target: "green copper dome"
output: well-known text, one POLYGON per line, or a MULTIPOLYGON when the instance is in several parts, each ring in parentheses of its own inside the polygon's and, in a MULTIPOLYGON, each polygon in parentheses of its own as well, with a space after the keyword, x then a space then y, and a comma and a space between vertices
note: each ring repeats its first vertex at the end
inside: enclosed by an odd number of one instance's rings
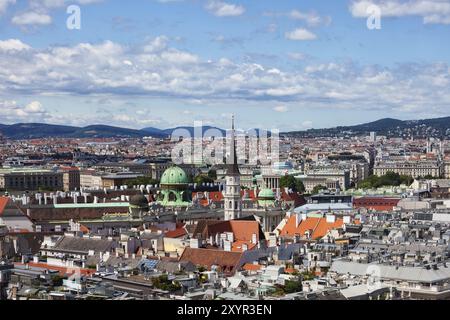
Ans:
POLYGON ((275 199, 275 195, 272 189, 264 189, 259 192, 258 197, 260 199, 274 200, 275 199))
POLYGON ((179 167, 175 166, 168 168, 163 174, 161 178, 160 184, 163 185, 185 185, 189 184, 189 180, 184 170, 179 167))
POLYGON ((258 195, 258 204, 263 207, 273 207, 275 203, 275 199, 276 197, 272 189, 264 189, 260 191, 258 195))
POLYGON ((188 188, 189 179, 184 170, 176 166, 172 166, 165 171, 162 176, 160 181, 161 187, 161 191, 158 197, 158 201, 162 206, 167 207, 187 207, 191 205, 192 198, 191 193, 188 188))

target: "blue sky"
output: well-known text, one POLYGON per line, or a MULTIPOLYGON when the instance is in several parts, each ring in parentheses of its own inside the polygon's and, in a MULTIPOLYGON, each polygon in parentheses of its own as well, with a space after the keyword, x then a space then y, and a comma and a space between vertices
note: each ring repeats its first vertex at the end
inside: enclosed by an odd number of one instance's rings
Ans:
POLYGON ((408 119, 447 116, 450 103, 450 0, 335 0, 295 1, 239 0, 132 0, 127 2, 116 0, 0 0, 0 123, 43 121, 50 123, 81 125, 103 123, 135 128, 150 126, 164 128, 179 125, 192 125, 194 120, 201 120, 207 125, 227 126, 230 113, 235 113, 241 127, 277 128, 284 131, 359 123, 386 117, 408 119), (70 30, 66 28, 67 8, 71 4, 78 4, 81 10, 81 30, 70 30), (376 4, 381 13, 381 30, 367 29, 367 8, 376 4))

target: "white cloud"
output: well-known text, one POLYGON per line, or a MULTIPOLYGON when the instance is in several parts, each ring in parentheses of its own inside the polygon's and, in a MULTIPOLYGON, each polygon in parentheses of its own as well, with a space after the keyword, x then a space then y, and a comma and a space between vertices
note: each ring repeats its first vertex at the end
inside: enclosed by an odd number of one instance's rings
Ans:
POLYGON ((245 8, 242 6, 224 2, 216 0, 209 0, 206 5, 205 8, 210 12, 219 17, 234 16, 239 16, 245 13, 245 8))
POLYGON ((165 60, 171 63, 178 64, 193 64, 199 61, 199 58, 195 55, 185 52, 180 51, 173 49, 169 49, 168 51, 162 52, 161 57, 165 60))
POLYGON ((153 53, 160 52, 167 48, 168 42, 169 41, 168 37, 164 36, 159 36, 157 37, 144 46, 144 51, 146 52, 153 53))
MULTIPOLYGON (((405 106, 415 106, 415 110, 446 110, 450 104, 450 67, 447 63, 424 64, 403 64, 395 67, 363 66, 350 63, 309 63, 302 68, 289 69, 254 63, 250 61, 238 62, 225 58, 207 61, 196 55, 168 46, 163 46, 158 50, 149 53, 144 46, 123 45, 110 41, 95 44, 83 43, 72 46, 55 46, 37 49, 17 40, 11 39, 0 42, 0 96, 17 97, 33 96, 36 101, 41 97, 64 96, 99 96, 112 100, 116 99, 131 100, 135 98, 160 99, 167 101, 181 101, 187 104, 205 105, 209 102, 244 105, 266 103, 280 112, 303 106, 307 108, 353 108, 372 110, 404 110, 405 106)), ((36 118, 44 114, 46 108, 35 102, 12 108, 9 102, 10 114, 21 119, 27 114, 36 118)), ((123 117, 114 121, 126 121, 123 117)), ((66 114, 66 121, 71 121, 66 114)))
MULTIPOLYGON (((51 14, 52 10, 65 7, 72 4, 87 5, 101 2, 104 0, 28 0, 28 7, 23 11, 14 15, 11 21, 14 25, 21 26, 21 27, 34 26, 33 27, 50 25, 53 20, 51 14)), ((8 3, 15 3, 15 0, 0 0, 0 15, 2 8, 2 3, 6 3, 5 10, 8 3)))
POLYGON ((30 12, 25 12, 17 15, 12 18, 12 23, 16 25, 48 25, 52 23, 52 19, 48 14, 29 11, 30 12))
POLYGON ((393 0, 356 0, 351 3, 349 9, 354 17, 363 18, 368 17, 370 14, 367 9, 372 5, 376 5, 380 8, 382 17, 394 17, 415 16, 422 17, 425 24, 429 23, 442 24, 450 24, 450 1, 446 0, 411 0, 407 1, 393 0))
POLYGON ((103 0, 29 0, 30 7, 35 8, 48 8, 52 9, 55 8, 59 8, 73 4, 86 5, 103 2, 103 0))
POLYGON ((19 104, 14 100, 7 100, 3 101, 0 101, 0 116, 2 120, 2 123, 21 122, 26 122, 43 121, 49 118, 50 116, 43 106, 38 101, 34 101, 24 106, 19 104))
POLYGON ((307 55, 303 53, 299 52, 290 52, 289 54, 288 52, 288 57, 294 60, 300 60, 298 61, 306 59, 307 55))
POLYGON ((297 40, 301 41, 308 40, 314 40, 318 37, 313 33, 303 28, 299 28, 285 34, 285 36, 286 38, 290 40, 297 40))
POLYGON ((315 12, 314 11, 308 12, 302 12, 298 10, 293 10, 287 15, 293 19, 298 20, 305 21, 307 25, 312 27, 322 25, 329 25, 331 22, 331 17, 327 16, 328 17, 323 17, 319 15, 315 12))
POLYGON ((41 103, 37 101, 33 101, 26 106, 24 110, 25 112, 30 113, 36 114, 37 113, 41 113, 45 112, 45 111, 41 103))
POLYGON ((274 111, 282 113, 285 113, 289 111, 289 108, 287 106, 281 105, 279 106, 277 106, 273 108, 274 111))
POLYGON ((0 0, 0 15, 4 14, 7 10, 7 9, 10 5, 14 5, 16 2, 16 0, 0 0))
POLYGON ((323 25, 327 26, 332 22, 332 18, 329 16, 322 16, 314 11, 308 11, 308 12, 297 10, 299 9, 294 9, 288 12, 281 12, 269 11, 263 13, 264 16, 273 17, 280 17, 284 18, 286 17, 291 19, 300 21, 305 22, 307 26, 312 27, 317 27, 323 25))
POLYGON ((0 39, 0 51, 5 52, 19 52, 25 50, 29 50, 30 48, 28 45, 24 44, 21 40, 15 39, 8 39, 10 40, 1 41, 0 39))

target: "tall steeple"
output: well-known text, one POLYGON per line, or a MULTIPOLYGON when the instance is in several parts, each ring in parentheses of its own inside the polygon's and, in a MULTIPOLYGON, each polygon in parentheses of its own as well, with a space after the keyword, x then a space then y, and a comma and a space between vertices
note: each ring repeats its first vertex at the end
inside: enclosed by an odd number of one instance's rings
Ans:
POLYGON ((237 155, 236 145, 235 128, 235 118, 233 113, 232 118, 232 125, 230 146, 231 144, 230 151, 230 155, 228 159, 227 160, 227 175, 232 175, 237 176, 235 175, 240 175, 238 164, 237 155))
POLYGON ((224 218, 226 221, 235 219, 240 218, 242 210, 241 188, 240 183, 240 175, 237 158, 237 152, 236 147, 234 115, 233 114, 232 121, 230 156, 227 160, 226 169, 226 186, 224 194, 224 218))

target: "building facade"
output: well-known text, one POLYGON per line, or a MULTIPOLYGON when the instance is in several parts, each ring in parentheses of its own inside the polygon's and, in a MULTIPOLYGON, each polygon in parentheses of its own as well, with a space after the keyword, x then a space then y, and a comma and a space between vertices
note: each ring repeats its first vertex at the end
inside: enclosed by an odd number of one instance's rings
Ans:
POLYGON ((63 179, 64 191, 72 191, 79 190, 80 188, 80 170, 76 167, 64 167, 60 169, 63 173, 63 179))
POLYGON ((439 161, 423 161, 425 160, 417 161, 380 161, 375 163, 374 170, 374 175, 378 176, 382 176, 389 172, 393 172, 402 175, 410 176, 414 178, 429 176, 438 178, 443 176, 444 170, 444 165, 439 161))
POLYGON ((48 189, 46 190, 61 190, 63 187, 63 173, 50 170, 36 169, 2 169, 0 172, 0 188, 7 190, 16 190, 18 191, 48 189))

